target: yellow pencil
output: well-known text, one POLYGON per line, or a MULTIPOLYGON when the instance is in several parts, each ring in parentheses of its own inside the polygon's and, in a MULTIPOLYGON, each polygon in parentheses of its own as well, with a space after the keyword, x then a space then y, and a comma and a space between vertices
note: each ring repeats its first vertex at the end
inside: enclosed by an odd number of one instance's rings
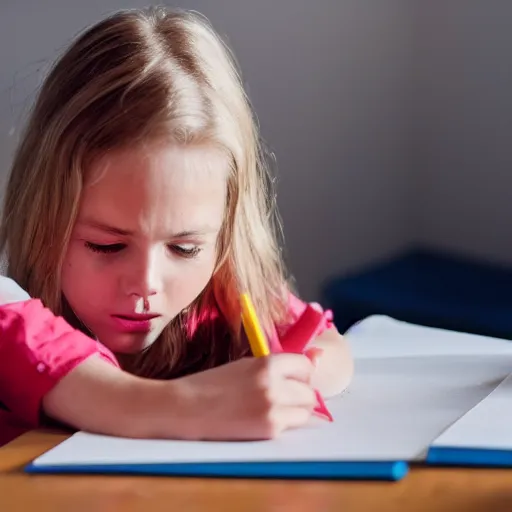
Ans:
POLYGON ((241 295, 242 322, 249 341, 250 347, 254 357, 262 357, 270 355, 269 347, 263 330, 261 326, 251 299, 248 295, 245 293, 241 295))

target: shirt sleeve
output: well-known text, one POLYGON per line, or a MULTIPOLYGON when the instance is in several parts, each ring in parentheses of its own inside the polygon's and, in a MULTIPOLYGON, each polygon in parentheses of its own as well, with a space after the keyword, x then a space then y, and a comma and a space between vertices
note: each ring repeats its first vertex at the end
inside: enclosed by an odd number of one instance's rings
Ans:
POLYGON ((317 303, 307 303, 301 300, 290 292, 288 299, 289 319, 285 324, 276 327, 276 339, 272 342, 274 346, 288 352, 302 352, 312 340, 321 334, 326 330, 334 327, 332 310, 325 310, 317 303))
POLYGON ((115 366, 119 366, 115 356, 103 345, 70 326, 63 318, 56 316, 37 299, 21 301, 0 305, 0 402, 15 415, 32 427, 39 425, 41 418, 41 403, 44 396, 69 372, 92 355, 97 355, 115 366))

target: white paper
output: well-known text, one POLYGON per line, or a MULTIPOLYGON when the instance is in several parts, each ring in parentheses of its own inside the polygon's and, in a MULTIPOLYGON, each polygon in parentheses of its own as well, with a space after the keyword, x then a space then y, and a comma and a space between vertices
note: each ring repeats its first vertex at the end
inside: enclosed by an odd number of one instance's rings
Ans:
POLYGON ((512 450, 512 409, 511 405, 512 389, 512 376, 509 376, 484 400, 478 404, 435 440, 433 447, 469 448, 474 449, 491 449, 512 450))
POLYGON ((443 355, 473 355, 512 354, 512 342, 507 340, 416 325, 396 320, 386 316, 376 315, 370 317, 350 328, 345 335, 350 344, 355 359, 372 358, 401 357, 443 355))
POLYGON ((356 360, 355 377, 348 391, 326 403, 335 418, 334 424, 317 419, 309 427, 287 432, 276 440, 252 442, 203 442, 127 439, 79 433, 35 460, 34 465, 142 464, 161 463, 335 460, 341 461, 422 460, 432 442, 451 425, 488 395, 505 379, 512 369, 512 345, 506 341, 415 326, 377 315, 352 328, 347 336, 356 360))
POLYGON ((357 360, 353 384, 345 394, 326 402, 336 422, 316 421, 311 427, 289 431, 276 440, 252 442, 203 442, 125 439, 78 433, 34 461, 35 465, 139 464, 162 463, 333 460, 341 461, 422 460, 431 442, 450 425, 492 391, 508 374, 512 365, 512 355, 474 356, 445 356, 396 357, 357 360))

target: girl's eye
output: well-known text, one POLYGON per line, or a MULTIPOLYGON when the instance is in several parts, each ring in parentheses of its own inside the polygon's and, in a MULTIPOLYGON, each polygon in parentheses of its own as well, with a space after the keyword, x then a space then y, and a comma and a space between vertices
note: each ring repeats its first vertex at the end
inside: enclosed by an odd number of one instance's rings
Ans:
POLYGON ((198 246, 184 245, 169 245, 169 249, 180 256, 187 258, 191 258, 196 256, 201 250, 198 246))
POLYGON ((95 244, 91 242, 85 242, 85 246, 90 250, 97 253, 108 254, 116 253, 120 251, 125 248, 125 244, 121 244, 121 243, 105 245, 95 244))

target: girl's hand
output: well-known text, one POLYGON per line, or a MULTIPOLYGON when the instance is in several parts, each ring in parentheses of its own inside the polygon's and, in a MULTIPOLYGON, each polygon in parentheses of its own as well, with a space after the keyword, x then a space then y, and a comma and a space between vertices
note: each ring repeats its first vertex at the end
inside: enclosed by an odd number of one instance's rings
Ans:
POLYGON ((299 427, 307 423, 316 404, 315 392, 309 383, 314 371, 314 365, 308 357, 296 354, 279 354, 260 358, 247 358, 177 380, 171 383, 180 387, 178 394, 183 400, 182 406, 169 414, 182 415, 185 437, 189 439, 230 440, 252 440, 274 438, 287 429, 299 427))
POLYGON ((316 404, 316 397, 309 383, 315 367, 307 356, 294 354, 280 354, 262 358, 248 358, 196 374, 170 381, 139 378, 127 373, 96 356, 86 359, 59 381, 43 398, 42 407, 47 416, 80 430, 123 437, 201 440, 249 440, 274 438, 287 429, 303 426, 308 421, 316 404))

